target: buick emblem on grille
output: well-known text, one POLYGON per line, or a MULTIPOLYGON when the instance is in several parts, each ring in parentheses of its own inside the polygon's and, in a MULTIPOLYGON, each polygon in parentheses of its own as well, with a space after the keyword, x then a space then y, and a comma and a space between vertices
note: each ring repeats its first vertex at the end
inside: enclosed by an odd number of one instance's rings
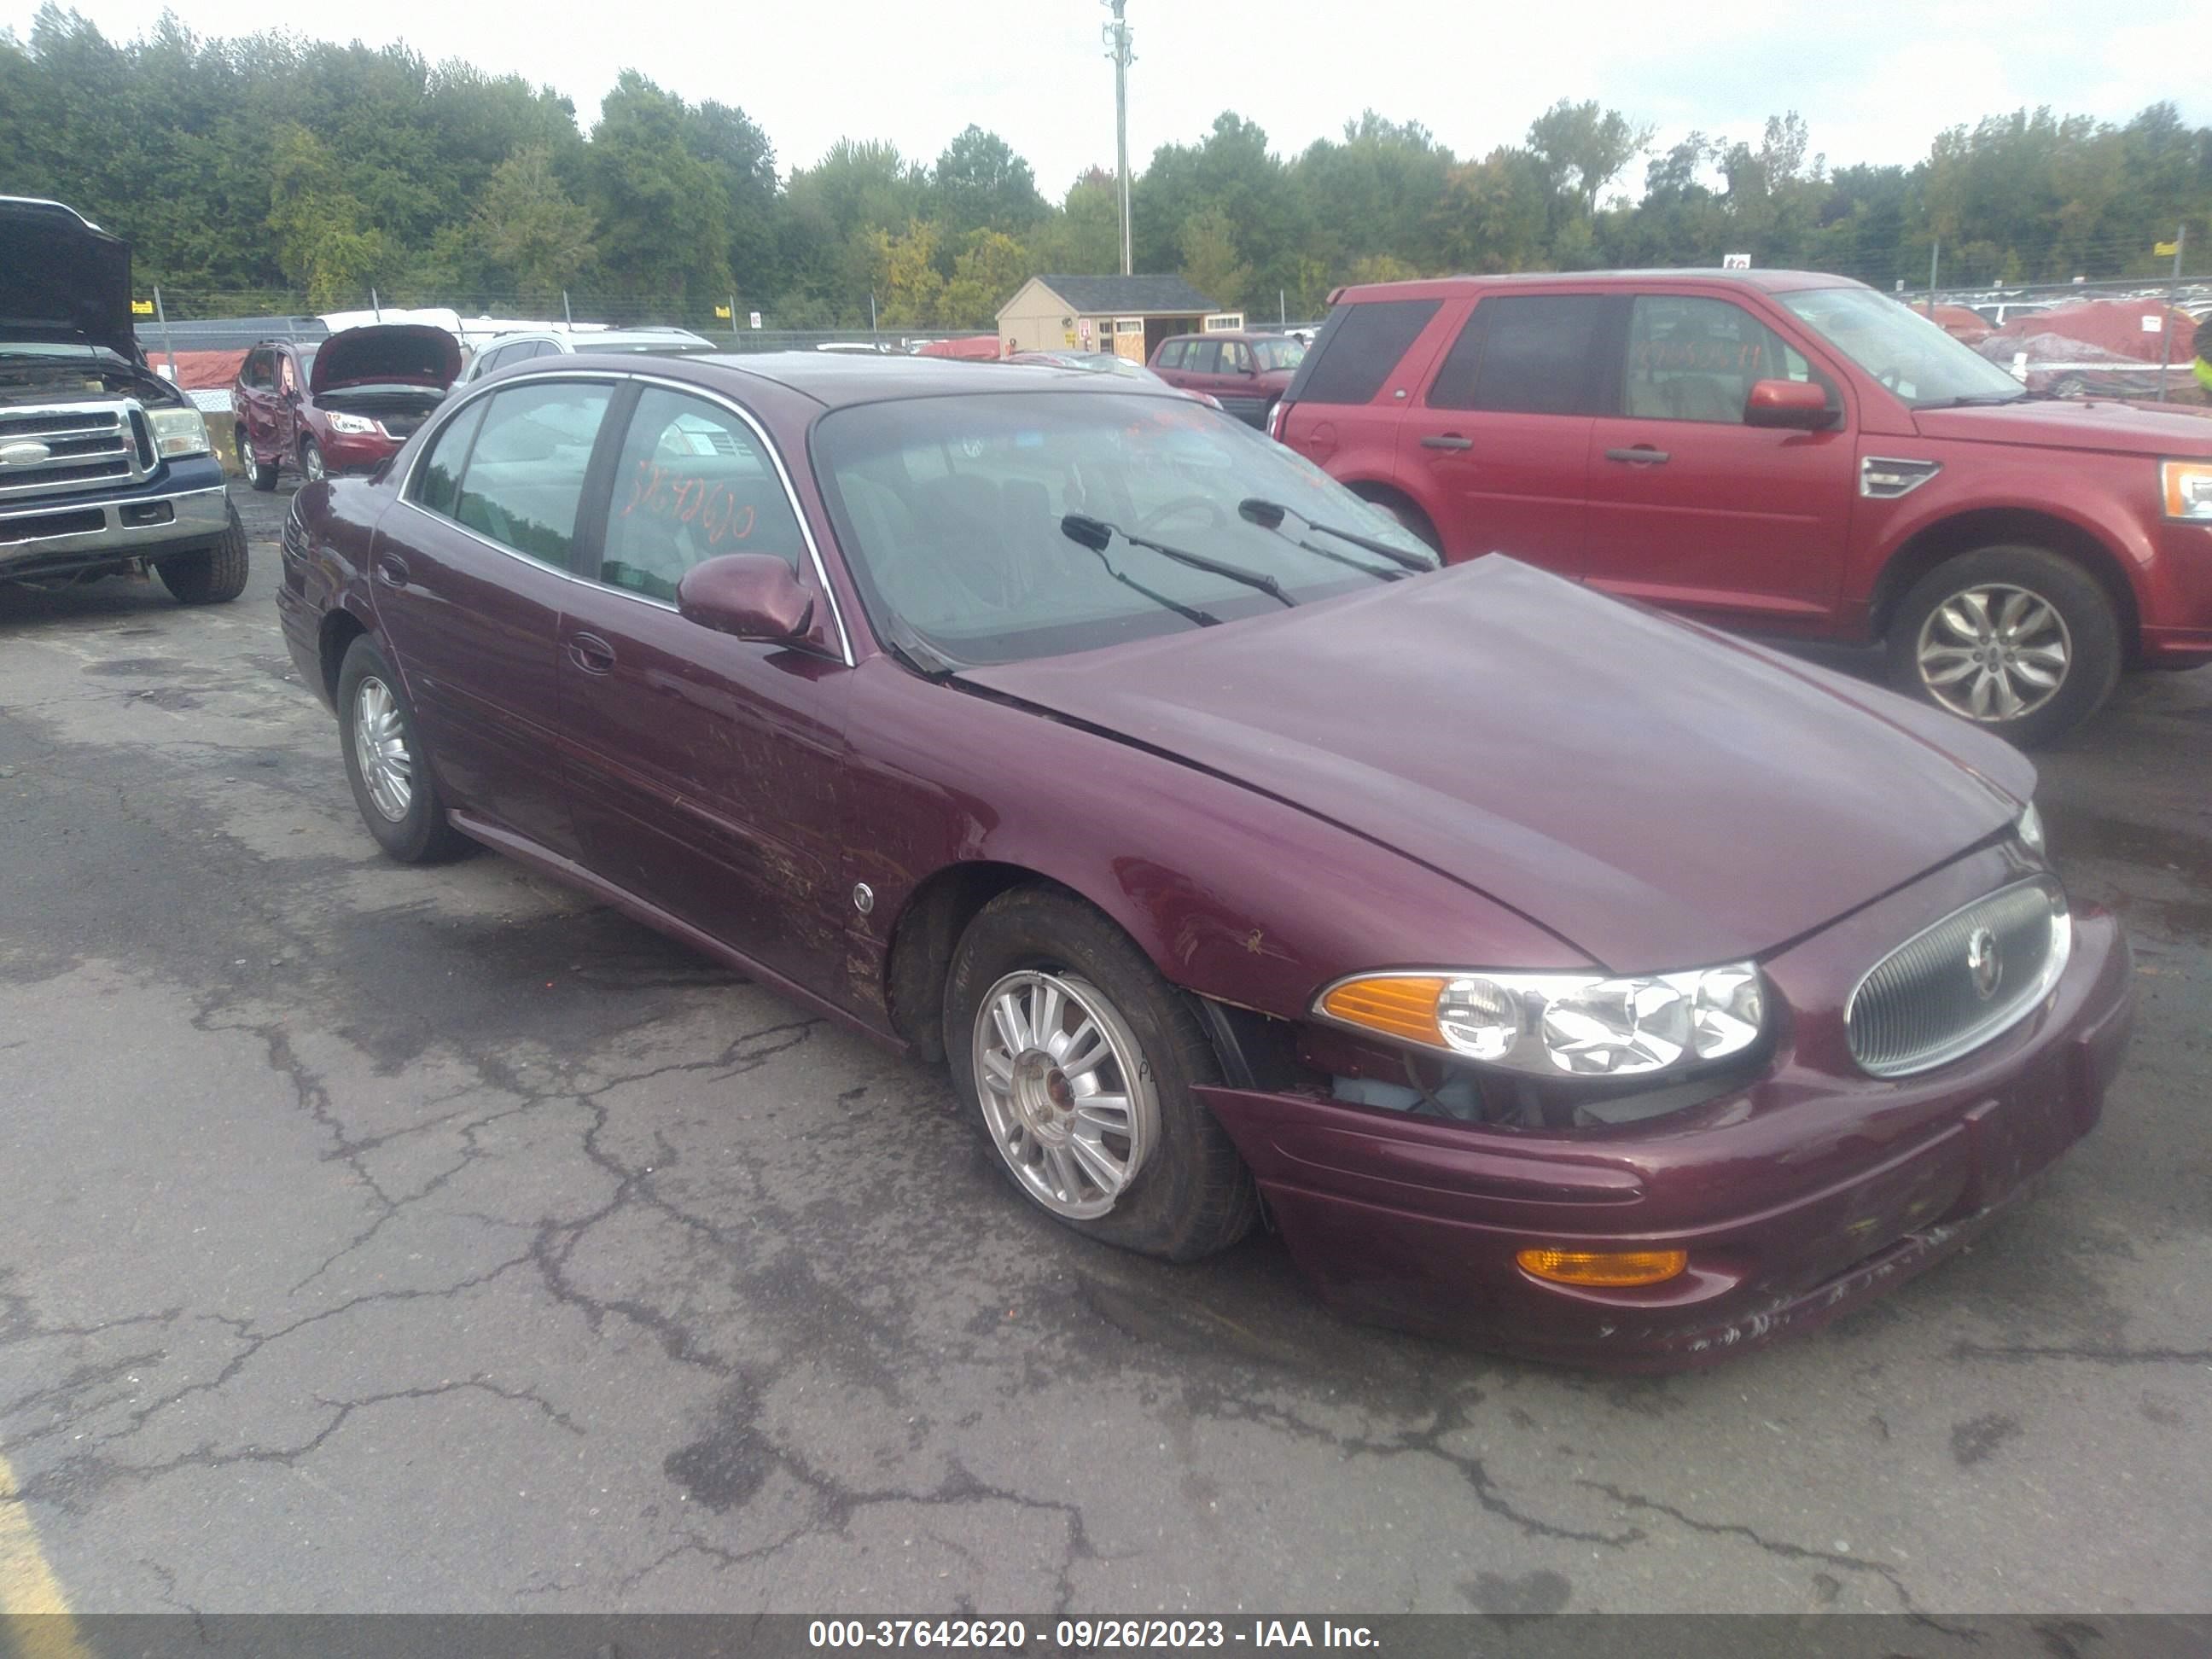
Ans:
POLYGON ((2002 964, 1996 938, 1990 927, 1976 927, 1968 939, 1966 950, 1966 964, 1978 995, 1985 1002, 1996 992, 2002 976, 2002 964))
POLYGON ((0 466, 19 466, 37 465, 47 461, 51 457, 51 450, 46 444, 34 441, 20 441, 0 446, 0 466))

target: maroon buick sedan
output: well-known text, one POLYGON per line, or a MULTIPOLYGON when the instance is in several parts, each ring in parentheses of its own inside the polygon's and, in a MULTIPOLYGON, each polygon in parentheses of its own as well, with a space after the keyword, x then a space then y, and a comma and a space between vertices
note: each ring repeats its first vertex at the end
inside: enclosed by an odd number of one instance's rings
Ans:
POLYGON ((1188 398, 1074 371, 808 356, 544 361, 453 398, 378 476, 302 489, 285 532, 280 610, 291 653, 337 709, 342 757, 369 832, 397 860, 428 860, 476 842, 529 863, 887 1044, 940 1060, 1022 1196, 1091 1238, 1182 1261, 1224 1249, 1266 1216, 1325 1294, 1346 1310, 1580 1364, 1670 1366, 1711 1357, 1844 1309, 1954 1249, 2094 1122, 2124 1046, 2131 1005, 2128 948, 2110 916, 2070 905, 2045 860, 2028 761, 1937 712, 1495 556, 1451 568, 1300 458, 1188 398))

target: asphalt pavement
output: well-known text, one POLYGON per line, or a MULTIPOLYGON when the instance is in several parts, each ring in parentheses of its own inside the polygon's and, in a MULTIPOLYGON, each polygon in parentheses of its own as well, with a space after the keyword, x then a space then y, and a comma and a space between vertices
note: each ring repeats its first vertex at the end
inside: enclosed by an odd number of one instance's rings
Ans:
POLYGON ((252 586, 236 605, 187 611, 156 585, 113 580, 54 595, 0 588, 0 1502, 12 1482, 36 1559, 77 1610, 742 1611, 1737 1610, 2078 1613, 2212 1608, 2212 672, 2135 678, 2094 726, 2042 758, 2055 857, 2076 896, 2121 910, 2136 946, 2142 997, 2135 1047, 2100 1128, 1968 1254, 1829 1329, 1686 1376, 1620 1382, 1345 1324, 1314 1302, 1272 1237, 1180 1270, 1085 1243, 1020 1203, 935 1072, 899 1060, 489 854, 429 871, 384 862, 356 819, 329 714, 295 676, 275 627, 276 538, 277 497, 235 491, 256 544, 252 586))

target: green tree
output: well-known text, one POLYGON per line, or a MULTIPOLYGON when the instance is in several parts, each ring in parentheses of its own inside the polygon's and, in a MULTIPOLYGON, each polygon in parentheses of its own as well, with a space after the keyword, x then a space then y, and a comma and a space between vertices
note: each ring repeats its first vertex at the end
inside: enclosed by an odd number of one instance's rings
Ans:
POLYGON ((997 230, 981 229, 972 232, 956 261, 953 276, 945 288, 941 303, 941 320, 951 326, 981 328, 994 326, 997 311, 1035 270, 1032 254, 1012 236, 997 230))
POLYGON ((1197 211, 1185 220, 1180 237, 1182 276, 1218 307, 1237 309, 1244 307, 1252 289, 1253 267, 1240 258, 1234 228, 1227 213, 1217 205, 1197 211))
POLYGON ((634 70, 624 70, 605 99, 590 143, 591 208, 601 228, 600 264, 621 291, 667 314, 694 314, 731 290, 728 194, 714 168, 695 153, 690 142, 692 112, 684 102, 634 70))
POLYGON ((952 238, 962 238, 985 228, 1017 235, 1025 234, 1046 216, 1049 210, 1038 191, 1029 164, 997 135, 971 124, 953 139, 937 161, 931 174, 935 215, 952 238))
POLYGON ((871 289, 876 298, 878 320, 885 327, 936 326, 945 309, 945 280, 936 269, 940 235, 934 222, 915 221, 898 236, 878 229, 865 233, 869 255, 871 289))
POLYGON ((478 203, 472 228, 488 259, 510 276, 517 294, 531 307, 547 308, 592 264, 598 230, 590 211, 568 198, 554 171, 550 146, 532 146, 514 152, 493 172, 478 203))
POLYGON ((268 222, 285 276, 304 290, 316 310, 337 309, 362 304, 372 283, 388 273, 394 263, 392 246, 382 232, 370 226, 362 204, 338 181, 337 165, 322 141, 302 126, 290 125, 277 130, 271 146, 270 167, 271 204, 268 222))

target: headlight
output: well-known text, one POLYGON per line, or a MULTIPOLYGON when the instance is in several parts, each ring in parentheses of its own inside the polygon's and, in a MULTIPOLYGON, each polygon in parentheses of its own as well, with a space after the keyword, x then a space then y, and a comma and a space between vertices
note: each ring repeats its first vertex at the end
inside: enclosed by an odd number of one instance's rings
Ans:
POLYGON ((1484 1064, 1542 1076, 1616 1077, 1665 1071, 1738 1053, 1756 1043, 1765 1029, 1765 1003, 1759 969, 1748 962, 1703 969, 1624 977, 1553 973, 1428 972, 1376 974, 1339 981, 1316 1000, 1316 1013, 1336 1024, 1439 1050, 1484 1064))
POLYGON ((205 418, 196 408, 152 410, 146 411, 158 455, 166 458, 179 458, 210 452, 205 418))
POLYGON ((2017 823, 2016 833, 2019 840, 2031 850, 2042 856, 2046 851, 2045 835, 2038 810, 2032 803, 2025 808, 2017 823))
POLYGON ((2171 519, 2212 524, 2212 461, 2167 460, 2161 464, 2161 483, 2166 515, 2171 519))
POLYGON ((362 434, 372 434, 377 430, 377 424, 373 419, 342 413, 329 413, 325 416, 332 431, 339 433, 362 434))

